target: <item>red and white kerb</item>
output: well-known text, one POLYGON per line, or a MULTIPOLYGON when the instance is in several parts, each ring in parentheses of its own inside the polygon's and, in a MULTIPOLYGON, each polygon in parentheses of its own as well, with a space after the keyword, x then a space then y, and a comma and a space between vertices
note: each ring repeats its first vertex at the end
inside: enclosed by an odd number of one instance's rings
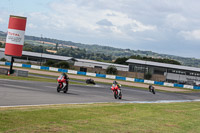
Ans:
POLYGON ((7 36, 6 41, 5 51, 5 55, 16 56, 22 56, 22 52, 24 43, 24 37, 26 25, 26 17, 12 16, 11 14, 9 21, 7 36))

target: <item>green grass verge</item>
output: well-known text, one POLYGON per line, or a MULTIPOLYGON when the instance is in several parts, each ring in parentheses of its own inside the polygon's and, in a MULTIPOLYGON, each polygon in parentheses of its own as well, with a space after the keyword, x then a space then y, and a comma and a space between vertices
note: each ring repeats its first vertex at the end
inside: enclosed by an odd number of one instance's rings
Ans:
MULTIPOLYGON (((0 75, 0 79, 4 79, 19 80, 33 81, 46 82, 50 82, 57 83, 57 80, 53 79, 38 77, 31 76, 25 77, 16 76, 10 75, 11 76, 5 75, 0 75)), ((82 83, 70 81, 70 84, 85 85, 86 85, 86 83, 82 83)))
POLYGON ((115 103, 97 104, 90 104, 68 105, 62 105, 30 107, 1 108, 0 109, 0 132, 79 132, 83 133, 98 132, 109 132, 136 133, 172 133, 196 133, 200 131, 200 125, 199 127, 200 119, 200 102, 192 102, 188 103, 152 104, 119 104, 115 103))

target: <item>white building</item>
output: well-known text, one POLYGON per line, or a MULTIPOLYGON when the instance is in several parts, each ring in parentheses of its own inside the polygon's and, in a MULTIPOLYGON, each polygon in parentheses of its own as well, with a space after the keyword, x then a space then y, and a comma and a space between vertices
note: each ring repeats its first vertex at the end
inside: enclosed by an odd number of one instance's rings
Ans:
POLYGON ((83 67, 97 68, 104 69, 108 69, 106 68, 110 66, 114 66, 116 67, 118 71, 128 71, 128 67, 129 69, 128 65, 122 65, 110 63, 100 62, 91 60, 77 59, 76 60, 74 65, 76 66, 83 67))

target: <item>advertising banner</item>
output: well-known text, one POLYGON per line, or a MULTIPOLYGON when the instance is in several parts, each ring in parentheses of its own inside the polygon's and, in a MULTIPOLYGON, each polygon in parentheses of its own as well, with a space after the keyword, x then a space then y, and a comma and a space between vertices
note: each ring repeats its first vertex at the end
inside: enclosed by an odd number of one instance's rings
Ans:
POLYGON ((15 16, 11 15, 9 21, 7 36, 6 41, 5 51, 5 55, 14 56, 22 56, 22 52, 24 43, 24 37, 26 25, 26 17, 15 16))

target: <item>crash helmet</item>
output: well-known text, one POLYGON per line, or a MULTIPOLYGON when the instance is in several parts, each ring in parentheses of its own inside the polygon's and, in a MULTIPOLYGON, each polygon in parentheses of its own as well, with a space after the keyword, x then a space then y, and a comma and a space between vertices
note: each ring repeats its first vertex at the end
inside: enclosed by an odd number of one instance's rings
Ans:
POLYGON ((149 85, 150 90, 153 86, 151 85, 149 85))
POLYGON ((113 81, 113 84, 118 84, 117 81, 113 81))
POLYGON ((64 72, 60 75, 63 75, 64 77, 68 77, 67 76, 64 72))

